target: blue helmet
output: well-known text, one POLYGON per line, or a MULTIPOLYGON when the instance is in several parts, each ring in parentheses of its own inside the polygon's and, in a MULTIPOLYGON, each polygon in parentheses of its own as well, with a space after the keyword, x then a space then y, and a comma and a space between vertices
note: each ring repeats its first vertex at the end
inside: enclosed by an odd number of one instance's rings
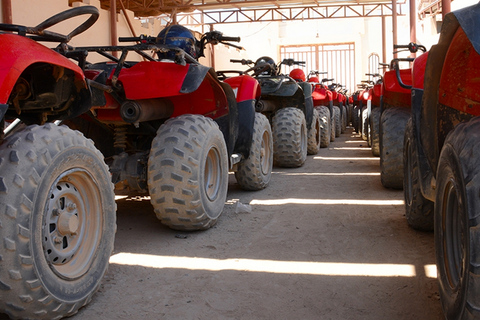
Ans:
MULTIPOLYGON (((186 28, 180 25, 172 25, 165 28, 158 34, 157 39, 157 44, 162 44, 174 46, 179 48, 183 50, 191 56, 196 59, 198 58, 196 47, 196 40, 192 32, 186 28)), ((161 56, 158 58, 171 58, 167 53, 167 56, 161 56)))

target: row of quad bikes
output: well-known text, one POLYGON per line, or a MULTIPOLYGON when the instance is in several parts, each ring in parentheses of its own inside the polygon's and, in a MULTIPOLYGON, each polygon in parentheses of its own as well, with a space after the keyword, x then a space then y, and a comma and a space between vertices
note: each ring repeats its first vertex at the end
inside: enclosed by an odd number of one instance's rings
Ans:
MULTIPOLYGON (((373 75, 364 88, 354 94, 354 109, 352 115, 352 124, 372 148, 373 156, 380 156, 381 182, 387 188, 404 189, 406 222, 414 229, 434 232, 436 262, 441 302, 446 319, 480 319, 480 116, 480 31, 480 4, 447 14, 444 20, 438 44, 416 58, 394 59, 383 76, 373 75), (411 62, 411 68, 401 69, 399 65, 401 61, 411 62)), ((424 47, 411 43, 405 46, 395 46, 395 49, 406 50, 415 53, 419 50, 426 51, 424 47)))
MULTIPOLYGON (((115 192, 149 194, 157 217, 170 228, 185 230, 202 230, 214 225, 223 209, 226 196, 228 171, 234 171, 239 186, 248 190, 261 190, 269 184, 273 164, 288 167, 302 166, 308 153, 314 154, 340 134, 346 125, 348 101, 336 85, 326 85, 331 79, 320 81, 314 71, 306 82, 295 69, 288 77, 279 72, 281 64, 299 64, 289 58, 276 66, 267 56, 255 61, 239 61, 252 67, 233 76, 200 65, 196 59, 202 55, 205 44, 239 40, 210 31, 197 41, 183 30, 172 27, 155 38, 145 37, 122 39, 139 42, 135 45, 74 48, 68 45, 70 39, 89 28, 98 18, 97 8, 86 6, 66 11, 32 27, 2 24, 0 38, 2 46, 0 81, 0 112, 3 126, 0 149, 0 235, 2 246, 0 253, 0 310, 13 318, 59 318, 73 314, 89 302, 106 270, 112 249, 116 222, 115 192), (67 35, 45 30, 59 22, 78 15, 89 15, 83 24, 67 35), (86 61, 90 52, 104 56, 108 62, 91 64, 86 61), (139 54, 145 60, 137 63, 126 60, 129 53, 139 54), (36 41, 60 42, 56 49, 49 49, 36 41), (121 52, 120 58, 109 55, 110 50, 121 52)), ((479 282, 479 171, 477 150, 480 108, 477 80, 480 76, 480 36, 476 31, 480 25, 480 4, 446 16, 438 44, 414 60, 411 70, 400 70, 395 61, 369 93, 357 94, 351 120, 380 156, 384 186, 404 189, 407 221, 413 228, 434 231, 441 300, 447 319, 471 319, 480 317, 479 282)), ((406 48, 415 52, 419 47, 411 44, 406 48)))
POLYGON ((308 154, 315 154, 340 134, 342 114, 331 93, 321 82, 309 83, 299 68, 284 76, 280 71, 282 65, 294 66, 302 63, 287 58, 278 65, 266 56, 255 61, 235 60, 250 67, 245 71, 217 71, 197 63, 207 44, 224 43, 234 47, 239 38, 227 37, 216 31, 206 33, 198 41, 189 30, 180 26, 168 26, 156 37, 144 36, 118 39, 135 44, 116 46, 72 47, 68 44, 71 38, 90 28, 99 17, 99 10, 91 6, 82 6, 58 14, 33 27, 0 23, 0 116, 1 120, 0 155, 0 311, 12 318, 57 319, 74 314, 90 301, 106 271, 113 248, 116 225, 115 194, 148 195, 158 219, 170 228, 180 230, 206 230, 215 224, 223 210, 227 193, 229 171, 233 171, 238 184, 245 190, 261 190, 269 185, 273 165, 296 168, 303 165, 308 154), (84 22, 68 34, 61 34, 47 29, 76 16, 85 16, 84 22), (90 54, 100 55, 106 62, 88 63, 90 54), (59 43, 53 50, 42 43, 59 43), (136 54, 141 62, 126 59, 136 54), (119 58, 109 52, 120 52, 119 58))

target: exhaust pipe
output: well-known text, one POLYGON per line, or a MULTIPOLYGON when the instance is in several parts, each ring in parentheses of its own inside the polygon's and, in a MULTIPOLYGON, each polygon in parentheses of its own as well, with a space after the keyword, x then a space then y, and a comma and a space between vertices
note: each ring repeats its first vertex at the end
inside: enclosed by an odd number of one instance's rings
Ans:
POLYGON ((144 99, 142 100, 129 100, 123 103, 120 108, 120 114, 123 120, 128 123, 136 123, 153 120, 168 118, 173 114, 174 108, 173 104, 170 100, 164 99, 144 99))
POLYGON ((260 100, 256 103, 255 110, 258 112, 264 112, 273 111, 277 108, 277 104, 275 101, 271 100, 260 100))

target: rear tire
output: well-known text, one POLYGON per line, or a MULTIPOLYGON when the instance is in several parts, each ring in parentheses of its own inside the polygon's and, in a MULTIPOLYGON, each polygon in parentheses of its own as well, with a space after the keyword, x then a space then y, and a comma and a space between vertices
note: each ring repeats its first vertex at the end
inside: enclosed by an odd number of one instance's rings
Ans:
POLYGON ((228 183, 228 169, 227 150, 223 135, 218 126, 212 119, 199 115, 183 115, 167 121, 160 127, 153 141, 148 163, 148 185, 152 205, 159 220, 170 228, 178 230, 204 230, 214 226, 223 210, 226 198, 228 183))
POLYGON ((345 106, 343 104, 341 111, 341 116, 342 122, 341 133, 345 133, 347 125, 347 110, 345 106))
POLYGON ((420 187, 421 180, 418 161, 417 160, 417 149, 413 131, 412 119, 409 119, 406 125, 403 152, 404 174, 404 181, 403 185, 407 223, 414 229, 424 231, 432 231, 434 226, 434 203, 423 196, 420 187))
POLYGON ((299 167, 303 165, 306 160, 307 154, 307 135, 306 122, 304 114, 299 108, 287 107, 277 111, 273 118, 272 122, 274 153, 274 164, 281 167, 299 167))
POLYGON ((235 171, 235 177, 241 188, 245 190, 260 190, 266 188, 270 182, 273 164, 273 140, 271 128, 267 118, 262 113, 255 113, 254 132, 249 157, 238 164, 237 171, 235 171))
POLYGON ((370 133, 371 145, 372 155, 378 157, 380 156, 380 140, 379 136, 380 116, 380 108, 378 107, 373 107, 372 110, 370 118, 370 133))
POLYGON ((315 108, 317 111, 319 115, 320 125, 320 137, 321 141, 320 144, 321 148, 325 148, 329 146, 330 142, 330 131, 331 133, 330 124, 330 113, 328 107, 324 106, 320 106, 315 108))
POLYGON ((342 123, 341 112, 339 107, 337 106, 332 107, 334 108, 335 126, 335 137, 339 137, 341 135, 342 123))
POLYGON ((6 313, 12 318, 57 319, 75 314, 83 306, 89 303, 97 290, 106 271, 113 248, 116 225, 116 205, 111 177, 102 155, 94 146, 91 140, 86 139, 80 132, 50 124, 42 126, 34 125, 8 136, 0 147, 0 237, 4 246, 1 253, 0 266, 0 313, 6 313))
POLYGON ((308 130, 308 140, 307 153, 310 155, 314 155, 318 153, 320 148, 321 139, 320 120, 318 111, 315 108, 313 111, 313 115, 312 124, 310 130, 308 130))
POLYGON ((382 185, 387 188, 402 189, 403 185, 403 142, 406 124, 410 116, 408 109, 399 107, 393 107, 385 110, 381 115, 380 128, 380 156, 381 178, 382 185))
POLYGON ((477 117, 466 123, 461 123, 452 131, 448 135, 441 152, 437 171, 435 209, 435 222, 434 233, 440 296, 444 313, 447 319, 480 319, 480 302, 477 295, 480 290, 480 250, 478 245, 480 236, 480 202, 478 190, 480 183, 480 118, 477 117))

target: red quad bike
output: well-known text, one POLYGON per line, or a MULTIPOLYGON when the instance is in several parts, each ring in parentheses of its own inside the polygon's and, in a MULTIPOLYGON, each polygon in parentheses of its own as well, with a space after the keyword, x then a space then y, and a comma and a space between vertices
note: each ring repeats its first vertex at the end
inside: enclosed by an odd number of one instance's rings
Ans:
POLYGON ((379 128, 381 103, 383 95, 383 77, 379 74, 365 74, 373 79, 364 82, 368 84, 364 93, 362 103, 364 106, 362 110, 362 137, 367 140, 368 144, 371 148, 373 156, 380 156, 379 139, 379 128))
POLYGON ((480 319, 480 313, 480 241, 480 199, 479 195, 480 179, 480 82, 480 4, 447 14, 444 20, 438 44, 433 46, 428 53, 426 65, 420 60, 416 59, 413 66, 412 103, 412 115, 405 130, 404 151, 404 191, 407 222, 415 229, 428 230, 433 228, 434 232, 437 272, 441 302, 446 319, 480 319), (416 82, 416 73, 424 74, 424 82, 416 82))
POLYGON ((90 140, 81 133, 64 126, 55 126, 54 121, 71 119, 89 110, 92 102, 90 89, 81 68, 61 54, 50 49, 35 41, 60 42, 63 46, 73 37, 89 28, 99 17, 98 9, 91 7, 81 7, 58 14, 34 27, 0 24, 0 109, 2 132, 0 144, 0 237, 2 244, 0 251, 0 313, 5 313, 12 318, 45 319, 56 319, 74 314, 90 301, 106 271, 113 247, 116 224, 116 205, 110 173, 102 155, 90 140), (87 15, 85 22, 66 35, 50 32, 48 28, 62 21, 80 15, 87 15))
POLYGON ((321 124, 321 147, 328 147, 330 143, 335 140, 335 131, 333 105, 333 94, 324 83, 333 80, 325 78, 320 81, 318 75, 327 73, 326 72, 310 71, 308 82, 312 85, 312 96, 314 107, 318 112, 321 124))
POLYGON ((256 111, 266 115, 272 126, 274 153, 274 164, 281 167, 299 167, 303 165, 307 157, 309 141, 315 140, 315 148, 310 149, 310 153, 318 153, 319 140, 317 132, 312 131, 318 127, 314 124, 313 102, 311 96, 311 86, 306 81, 299 82, 287 75, 281 74, 280 70, 282 65, 298 65, 304 63, 290 59, 285 59, 277 65, 271 57, 260 57, 255 63, 250 60, 229 60, 233 62, 252 66, 244 72, 253 75, 259 82, 261 87, 261 96, 256 106, 256 111), (309 139, 309 135, 316 138, 309 139))
POLYGON ((239 38, 226 37, 216 31, 206 33, 198 41, 189 30, 179 25, 174 25, 164 29, 157 37, 147 37, 119 38, 121 42, 137 41, 141 44, 112 47, 90 47, 66 48, 65 55, 78 59, 84 70, 95 98, 91 111, 68 122, 69 126, 81 130, 96 143, 109 165, 113 181, 119 193, 136 194, 149 194, 158 220, 171 228, 181 230, 204 230, 213 226, 223 210, 226 198, 229 169, 233 170, 238 183, 244 190, 261 190, 269 184, 273 160, 271 128, 266 117, 254 111, 260 92, 258 81, 244 74, 221 83, 213 69, 199 64, 197 59, 203 55, 206 44, 224 43, 233 46, 225 41, 239 41, 239 38), (101 54, 111 60, 103 63, 88 64, 84 60, 85 52, 101 54), (146 61, 131 62, 126 59, 129 53, 140 53, 146 61), (108 51, 122 51, 119 60, 107 53, 108 51), (155 58, 145 52, 154 52, 155 58))
POLYGON ((215 224, 223 209, 226 197, 229 168, 235 170, 238 183, 245 189, 260 190, 268 185, 273 161, 271 129, 266 117, 254 111, 259 86, 255 79, 244 76, 229 84, 220 82, 212 69, 200 65, 195 58, 202 55, 205 44, 240 40, 223 36, 216 32, 208 33, 198 42, 187 29, 177 26, 168 28, 157 37, 142 37, 126 39, 141 42, 131 46, 73 48, 67 45, 68 40, 94 23, 99 14, 97 8, 86 6, 65 11, 34 28, 2 25, 2 29, 19 33, 0 35, 1 46, 14 54, 10 57, 2 56, 9 72, 2 79, 3 108, 4 120, 9 122, 19 117, 23 124, 13 129, 8 128, 0 148, 0 182, 3 191, 0 195, 2 209, 0 235, 6 244, 0 258, 0 310, 15 318, 58 318, 76 313, 79 308, 89 302, 106 270, 113 245, 115 218, 114 186, 120 193, 137 194, 150 194, 157 217, 165 224, 174 229, 191 230, 207 229, 215 224), (67 37, 42 30, 57 22, 81 14, 91 14, 90 18, 67 37), (48 49, 23 35, 39 35, 34 39, 62 42, 55 50, 48 49), (89 52, 96 52, 110 60, 104 63, 89 64, 86 59, 89 52), (60 119, 71 128, 81 130, 90 140, 66 127, 43 123, 60 119), (126 61, 127 53, 135 52, 145 59, 141 62, 126 61), (108 51, 122 51, 119 60, 108 51), (231 86, 236 86, 237 98, 231 86))
POLYGON ((345 132, 347 124, 347 106, 346 91, 343 86, 337 83, 333 83, 329 85, 329 89, 333 94, 333 105, 335 121, 335 136, 338 137, 345 132))
MULTIPOLYGON (((403 138, 407 122, 410 116, 411 100, 411 89, 413 81, 417 83, 423 83, 423 73, 412 73, 412 68, 400 69, 399 62, 412 62, 413 58, 398 58, 391 61, 390 70, 385 72, 383 78, 383 100, 380 109, 381 114, 380 119, 379 131, 380 137, 380 156, 381 178, 382 185, 387 188, 403 189, 403 138)), ((406 45, 394 45, 394 49, 398 49, 415 53, 419 50, 426 51, 425 47, 414 43, 406 45)), ((423 54, 416 59, 418 65, 426 62, 427 55, 423 54)))

